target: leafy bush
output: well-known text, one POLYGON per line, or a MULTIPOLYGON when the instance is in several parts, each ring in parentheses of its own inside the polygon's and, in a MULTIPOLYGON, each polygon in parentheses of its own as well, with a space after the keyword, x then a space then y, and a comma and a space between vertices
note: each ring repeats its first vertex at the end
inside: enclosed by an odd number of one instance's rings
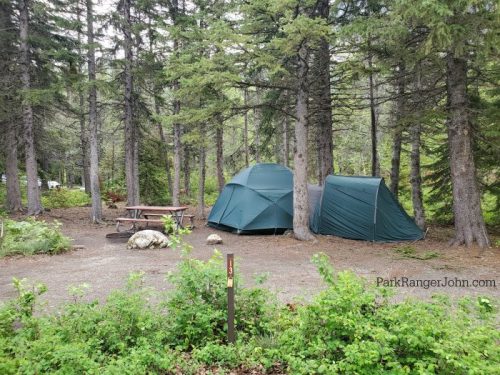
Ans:
POLYGON ((245 289, 236 279, 236 324, 238 335, 236 345, 226 345, 226 290, 223 258, 218 251, 208 262, 189 258, 190 247, 178 239, 182 252, 182 259, 177 269, 167 276, 175 288, 164 297, 146 288, 142 281, 142 274, 132 274, 125 290, 112 292, 104 304, 82 301, 81 288, 72 288, 76 299, 55 316, 34 315, 37 296, 45 291, 43 284, 28 289, 23 281, 15 280, 18 297, 0 308, 0 374, 47 373, 75 374, 79 373, 128 374, 151 373, 223 373, 230 369, 253 369, 247 373, 348 374, 497 374, 500 351, 498 345, 500 334, 495 328, 495 307, 488 298, 463 300, 457 306, 441 297, 429 302, 406 301, 396 304, 389 303, 386 289, 378 288, 349 272, 335 273, 326 256, 320 254, 312 258, 328 287, 310 303, 287 308, 279 306, 266 290, 259 288, 245 289))
POLYGON ((166 234, 170 234, 174 233, 177 227, 176 222, 172 216, 170 215, 164 215, 160 217, 164 226, 164 231, 166 234))
MULTIPOLYGON (((212 343, 225 343, 227 326, 226 322, 227 313, 226 271, 223 262, 222 254, 216 250, 211 258, 206 262, 185 256, 178 266, 177 270, 168 274, 167 279, 174 287, 165 304, 168 311, 169 341, 174 348, 186 350, 212 343)), ((268 291, 258 288, 239 288, 240 280, 236 277, 235 286, 238 290, 235 303, 238 307, 236 314, 236 329, 242 337, 265 334, 269 334, 268 327, 274 318, 273 309, 270 308, 268 291)))
POLYGON ((59 230, 60 223, 49 224, 43 221, 37 221, 33 219, 28 219, 25 221, 16 221, 5 219, 3 222, 3 236, 0 240, 0 257, 19 254, 24 255, 30 255, 38 253, 56 254, 68 250, 70 246, 70 239, 61 234, 59 230))
POLYGON ((48 208, 64 208, 85 206, 90 204, 90 198, 85 192, 78 189, 67 189, 61 188, 47 191, 42 194, 42 203, 43 207, 48 208))
POLYGON ((311 304, 299 308, 296 314, 289 319, 288 327, 279 338, 279 343, 290 372, 295 374, 318 373, 352 373, 371 374, 380 373, 403 374, 413 373, 454 374, 491 374, 497 370, 500 350, 497 344, 500 335, 486 315, 479 315, 482 309, 479 304, 474 305, 472 301, 462 302, 461 306, 453 306, 444 298, 437 298, 430 302, 424 302, 408 300, 397 304, 388 303, 386 290, 367 285, 364 280, 349 272, 334 274, 325 256, 316 256, 315 261, 329 287, 318 295, 311 304))
POLYGON ((172 372, 183 360, 175 358, 180 354, 170 351, 164 347, 164 333, 167 328, 160 317, 161 313, 147 302, 148 291, 141 286, 141 275, 131 275, 127 288, 111 293, 105 305, 95 302, 85 303, 79 300, 67 305, 61 313, 55 316, 35 317, 32 313, 39 290, 35 288, 32 292, 21 283, 17 285, 19 297, 0 309, 0 317, 4 317, 0 323, 0 374, 18 373, 50 373, 55 372, 63 374, 98 373, 112 374, 123 373, 139 373, 172 372), (12 329, 14 324, 21 328, 12 329))

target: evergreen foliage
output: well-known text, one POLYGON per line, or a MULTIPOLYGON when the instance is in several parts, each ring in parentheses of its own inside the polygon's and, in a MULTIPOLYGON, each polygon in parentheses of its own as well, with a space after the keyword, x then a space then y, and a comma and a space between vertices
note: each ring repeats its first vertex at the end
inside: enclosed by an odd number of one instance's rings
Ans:
MULTIPOLYGON (((493 226, 499 223, 498 132, 499 105, 498 28, 497 4, 492 1, 414 1, 343 1, 197 0, 192 2, 153 0, 108 1, 94 5, 94 46, 96 54, 96 80, 88 80, 86 0, 29 1, 30 90, 21 90, 19 52, 19 1, 0 1, 1 69, 0 122, 3 134, 14 128, 14 137, 0 137, 3 150, 16 149, 19 173, 25 175, 21 102, 30 102, 34 112, 34 128, 39 176, 43 182, 54 179, 65 185, 85 185, 89 193, 89 108, 87 99, 92 87, 97 87, 97 138, 101 187, 116 186, 126 190, 125 160, 133 156, 138 168, 138 191, 142 202, 164 204, 180 200, 200 204, 212 203, 214 192, 205 191, 217 177, 217 190, 225 180, 249 164, 268 161, 282 163, 294 168, 292 154, 297 144, 294 135, 299 79, 299 47, 307 46, 306 68, 308 116, 308 178, 310 182, 322 181, 321 168, 324 113, 331 115, 332 170, 343 175, 370 175, 373 157, 377 156, 381 177, 396 179, 400 201, 407 209, 412 210, 412 151, 415 130, 418 126, 423 203, 428 222, 454 223, 448 139, 449 108, 448 104, 445 55, 466 60, 468 113, 477 179, 486 222, 493 226), (127 156, 125 124, 133 127, 137 151, 127 156), (124 20, 124 5, 130 4, 130 21, 124 20), (320 99, 329 83, 330 100, 320 99), (128 77, 131 91, 127 100, 124 89, 128 77), (130 30, 128 42, 121 36, 130 30), (125 115, 128 100, 131 110, 125 115)), ((7 170, 7 153, 0 160, 0 170, 7 170)))

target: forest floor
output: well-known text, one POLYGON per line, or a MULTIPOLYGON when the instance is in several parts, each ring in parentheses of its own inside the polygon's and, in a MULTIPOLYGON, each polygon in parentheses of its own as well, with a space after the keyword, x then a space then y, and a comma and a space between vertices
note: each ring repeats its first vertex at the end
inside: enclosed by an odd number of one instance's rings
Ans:
MULTIPOLYGON (((214 246, 205 245, 205 240, 210 233, 216 232, 223 238, 224 244, 215 246, 224 254, 234 252, 245 285, 253 285, 253 275, 269 274, 264 286, 275 291, 282 302, 290 302, 301 298, 308 299, 325 286, 310 261, 314 253, 323 252, 329 255, 336 270, 350 270, 374 283, 379 276, 385 279, 406 277, 410 280, 443 280, 446 276, 450 280, 495 280, 497 287, 395 287, 396 299, 412 296, 419 298, 427 298, 437 293, 458 297, 468 295, 476 296, 483 295, 497 299, 500 295, 500 247, 481 250, 477 248, 449 247, 446 240, 452 235, 452 227, 430 227, 425 240, 409 244, 386 244, 349 240, 328 236, 316 236, 317 241, 308 243, 299 242, 288 236, 260 235, 240 236, 206 227, 204 221, 196 220, 196 228, 185 238, 194 248, 192 255, 200 259, 208 259, 213 253, 214 246), (405 256, 400 249, 412 248, 405 256), (416 258, 427 258, 430 254, 436 257, 426 260, 416 258)), ((136 271, 144 271, 146 284, 160 291, 170 288, 164 277, 169 270, 173 270, 180 259, 179 252, 171 249, 149 250, 127 250, 126 239, 110 240, 105 238, 106 233, 114 232, 114 218, 125 215, 124 209, 105 209, 106 225, 91 225, 88 220, 88 208, 72 208, 68 209, 55 209, 42 215, 45 221, 61 221, 63 233, 72 238, 77 249, 60 255, 39 255, 28 257, 19 256, 0 259, 0 302, 15 297, 12 278, 26 278, 31 282, 44 282, 49 289, 42 299, 49 310, 73 298, 68 293, 68 288, 85 283, 91 285, 86 298, 104 300, 109 292, 124 285, 129 273, 136 271)))

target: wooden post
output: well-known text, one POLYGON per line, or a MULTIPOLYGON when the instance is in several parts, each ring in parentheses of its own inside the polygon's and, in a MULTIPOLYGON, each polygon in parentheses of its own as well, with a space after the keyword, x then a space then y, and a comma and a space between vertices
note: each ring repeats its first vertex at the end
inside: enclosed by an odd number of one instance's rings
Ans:
POLYGON ((228 343, 232 344, 235 343, 235 327, 234 323, 235 319, 235 314, 234 291, 234 254, 230 253, 232 254, 227 254, 227 287, 228 305, 228 309, 227 322, 228 328, 227 335, 228 343))

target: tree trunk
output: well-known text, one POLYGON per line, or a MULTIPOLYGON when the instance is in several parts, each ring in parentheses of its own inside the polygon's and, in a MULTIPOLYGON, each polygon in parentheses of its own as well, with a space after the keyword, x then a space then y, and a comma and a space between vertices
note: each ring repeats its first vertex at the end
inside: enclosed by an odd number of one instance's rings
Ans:
MULTIPOLYGON (((420 157, 421 133, 421 124, 417 120, 410 128, 411 145, 410 168, 410 181, 412 189, 412 199, 414 215, 416 224, 423 230, 425 227, 425 213, 423 203, 422 183, 420 157)), ((420 67, 417 68, 416 87, 417 96, 421 91, 421 76, 420 67)))
POLYGON ((274 144, 275 158, 275 163, 283 165, 284 161, 283 160, 284 151, 283 153, 283 139, 282 134, 279 133, 279 129, 277 127, 276 132, 277 133, 274 139, 275 140, 274 144))
POLYGON ((93 223, 100 223, 102 220, 102 204, 99 180, 99 156, 97 110, 96 68, 94 38, 94 20, 92 0, 87 0, 87 38, 88 50, 87 54, 88 62, 88 73, 90 86, 89 91, 89 119, 90 163, 90 186, 92 203, 91 210, 91 219, 93 223))
POLYGON ((248 167, 249 165, 249 152, 248 131, 248 111, 246 108, 248 104, 248 89, 244 88, 244 105, 245 109, 244 118, 244 130, 243 134, 244 146, 245 166, 248 167))
POLYGON ((132 31, 131 16, 131 0, 123 0, 123 13, 124 25, 123 29, 124 37, 125 65, 124 71, 125 89, 125 93, 124 97, 125 103, 125 171, 127 190, 127 204, 130 206, 138 205, 140 201, 139 192, 139 185, 137 169, 138 159, 138 150, 137 127, 134 120, 133 107, 133 85, 132 68, 133 58, 131 29, 132 31))
POLYGON ((294 177, 293 206, 294 210, 293 223, 293 229, 295 238, 299 240, 311 240, 313 237, 309 229, 309 208, 307 184, 308 176, 307 170, 308 166, 308 157, 307 153, 308 137, 307 121, 308 111, 307 105, 308 97, 308 91, 307 74, 309 53, 304 41, 299 50, 298 57, 298 86, 296 108, 295 137, 294 160, 294 177))
POLYGON ((17 37, 13 23, 14 7, 7 2, 0 2, 0 51, 2 51, 2 57, 0 61, 0 102, 2 105, 0 108, 0 130, 5 136, 5 161, 6 193, 5 207, 8 212, 13 212, 22 211, 22 205, 20 188, 18 176, 18 115, 19 101, 13 91, 12 93, 11 87, 19 84, 17 74, 12 74, 17 62, 18 51, 15 44, 17 37))
MULTIPOLYGON (((28 215, 37 215, 43 212, 40 196, 40 191, 38 185, 38 172, 35 147, 34 138, 33 113, 31 103, 25 98, 23 98, 23 117, 25 145, 25 157, 27 181, 28 215)), ((29 29, 29 0, 20 0, 20 61, 22 88, 25 92, 29 90, 31 86, 30 73, 30 61, 28 41, 29 29)))
POLYGON ((287 167, 291 166, 290 165, 290 139, 289 135, 290 131, 289 126, 289 118, 286 114, 284 117, 283 126, 283 149, 284 155, 283 154, 284 165, 287 167))
POLYGON ((220 193, 225 185, 224 170, 223 165, 224 167, 223 154, 223 130, 222 126, 223 126, 222 122, 218 122, 216 130, 216 164, 217 174, 218 188, 220 193))
MULTIPOLYGON (((180 206, 180 185, 181 163, 181 153, 182 149, 181 140, 181 125, 177 123, 174 123, 173 128, 173 136, 174 158, 173 166, 174 170, 174 175, 172 193, 173 206, 180 206)), ((177 99, 174 102, 174 114, 177 114, 180 109, 180 103, 177 99)))
MULTIPOLYGON (((82 87, 78 88, 79 110, 80 136, 81 140, 80 144, 81 148, 82 165, 83 185, 85 189, 85 193, 90 194, 90 175, 89 164, 88 135, 85 117, 85 102, 84 91, 82 87)), ((78 46, 77 50, 78 56, 84 56, 81 49, 82 41, 82 29, 78 26, 78 46)), ((77 5, 77 22, 80 24, 82 20, 81 16, 83 11, 80 7, 80 3, 78 0, 77 5)), ((82 64, 78 62, 78 74, 82 75, 82 64)))
MULTIPOLYGON (((377 134, 378 128, 377 107, 376 99, 374 93, 375 89, 373 67, 373 58, 372 53, 370 50, 368 59, 369 73, 369 94, 370 108, 371 130, 371 170, 372 176, 380 176, 380 167, 378 155, 378 145, 377 134)), ((368 45, 368 49, 371 50, 371 44, 369 40, 368 45)))
POLYGON ((256 106, 261 106, 261 89, 257 88, 255 93, 256 99, 253 115, 255 134, 254 138, 255 148, 255 162, 260 164, 260 130, 262 118, 261 108, 256 106))
MULTIPOLYGON (((169 156, 168 151, 168 144, 161 122, 157 122, 157 126, 160 138, 162 145, 162 154, 163 152, 162 158, 164 159, 166 176, 167 176, 167 183, 169 192, 172 196, 172 180, 170 164, 169 156)), ((161 115, 160 105, 156 94, 154 100, 155 112, 157 116, 161 115)))
MULTIPOLYGON (((332 117, 331 89, 330 80, 330 60, 329 43, 324 37, 320 41, 319 47, 315 55, 315 67, 314 71, 315 77, 313 82, 317 82, 314 88, 315 101, 317 106, 316 113, 316 121, 317 131, 316 131, 318 150, 318 183, 322 186, 327 176, 333 173, 333 139, 332 126, 333 122, 332 117)), ((329 16, 329 0, 321 0, 318 4, 318 16, 327 20, 329 16)))
POLYGON ((91 187, 90 178, 89 162, 88 149, 88 137, 85 118, 84 111, 84 103, 85 99, 84 96, 83 91, 79 91, 79 102, 80 112, 79 116, 80 128, 81 146, 82 164, 83 182, 86 194, 90 194, 90 185, 91 187))
POLYGON ((393 146, 391 163, 390 190, 398 200, 398 195, 400 175, 400 167, 402 143, 403 127, 403 122, 405 114, 405 74, 406 72, 403 63, 399 63, 399 68, 397 82, 396 115, 394 126, 394 131, 393 146))
POLYGON ((184 193, 188 198, 190 195, 190 176, 191 168, 190 170, 191 154, 191 150, 189 145, 185 144, 184 147, 183 157, 184 156, 183 160, 184 184, 184 193))
POLYGON ((7 129, 6 136, 6 185, 7 191, 5 207, 8 212, 15 212, 22 211, 21 195, 18 174, 18 162, 17 139, 16 129, 15 125, 11 123, 12 124, 6 124, 7 129))
MULTIPOLYGON (((174 158, 173 165, 174 171, 174 175, 172 191, 172 196, 173 206, 180 206, 180 190, 181 168, 181 160, 182 146, 181 142, 182 128, 180 123, 173 123, 173 136, 174 158)), ((179 11, 178 0, 172 0, 170 10, 174 25, 177 25, 177 16, 179 11)), ((180 113, 181 108, 181 104, 178 99, 174 99, 173 104, 173 114, 176 115, 180 113)), ((178 53, 179 47, 179 41, 174 38, 173 45, 174 53, 178 53)), ((173 88, 174 92, 178 91, 180 87, 178 81, 174 81, 173 88)))
POLYGON ((410 130, 411 134, 411 142, 410 171, 410 180, 412 188, 412 199, 414 215, 416 223, 423 230, 425 226, 425 216, 423 203, 422 182, 420 167, 420 158, 421 126, 419 122, 417 122, 412 125, 410 130))
POLYGON ((454 244, 463 244, 469 246, 476 242, 481 247, 489 246, 490 242, 482 214, 481 207, 480 195, 476 179, 476 171, 472 147, 471 130, 469 115, 469 104, 467 96, 467 61, 461 57, 454 57, 451 53, 446 57, 447 67, 447 114, 448 140, 450 156, 450 166, 453 191, 453 204, 455 232, 454 244))
POLYGON ((199 151, 199 174, 198 197, 198 215, 201 219, 205 219, 205 196, 204 198, 205 191, 206 169, 206 148, 205 144, 206 130, 206 126, 203 122, 200 126, 201 139, 201 143, 199 151))

